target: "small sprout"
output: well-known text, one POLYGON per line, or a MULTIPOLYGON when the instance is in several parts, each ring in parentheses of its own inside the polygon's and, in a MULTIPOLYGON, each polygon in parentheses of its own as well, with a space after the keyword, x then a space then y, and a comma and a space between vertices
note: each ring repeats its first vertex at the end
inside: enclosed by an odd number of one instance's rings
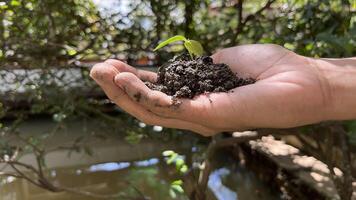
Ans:
POLYGON ((176 35, 160 43, 154 50, 155 51, 171 43, 179 41, 183 41, 184 46, 188 51, 191 57, 192 59, 193 57, 194 56, 202 56, 204 51, 202 45, 197 41, 188 39, 183 36, 179 35, 176 35))

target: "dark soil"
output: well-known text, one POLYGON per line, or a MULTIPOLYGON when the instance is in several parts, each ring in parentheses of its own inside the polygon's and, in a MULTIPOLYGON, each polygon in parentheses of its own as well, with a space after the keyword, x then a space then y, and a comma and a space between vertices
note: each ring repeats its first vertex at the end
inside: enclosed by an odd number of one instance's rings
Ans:
POLYGON ((167 63, 158 68, 158 79, 156 83, 152 83, 146 82, 146 84, 149 88, 163 92, 176 98, 192 98, 197 95, 212 92, 226 92, 234 88, 245 85, 254 83, 256 81, 251 78, 243 78, 238 76, 230 70, 229 66, 225 64, 214 64, 212 58, 208 56, 203 56, 192 60, 189 55, 183 54, 184 55, 177 56, 167 62, 167 63))

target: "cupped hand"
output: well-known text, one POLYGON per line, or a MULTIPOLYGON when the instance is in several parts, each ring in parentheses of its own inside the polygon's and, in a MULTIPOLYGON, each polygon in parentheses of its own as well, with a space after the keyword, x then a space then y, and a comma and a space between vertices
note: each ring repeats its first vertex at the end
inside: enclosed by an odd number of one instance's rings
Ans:
POLYGON ((224 131, 234 131, 261 128, 287 128, 319 122, 328 118, 328 107, 330 103, 330 89, 327 81, 312 59, 298 55, 277 45, 267 44, 257 44, 253 45, 245 45, 221 50, 211 56, 215 63, 225 63, 229 65, 232 71, 242 76, 255 78, 257 82, 253 84, 235 88, 231 92, 203 94, 191 99, 180 99, 180 103, 177 107, 171 97, 161 92, 150 90, 142 81, 148 81, 155 82, 157 75, 153 72, 138 70, 118 60, 108 60, 94 66, 91 72, 91 76, 102 88, 110 99, 124 110, 145 123, 160 126, 190 130, 208 136, 224 131))

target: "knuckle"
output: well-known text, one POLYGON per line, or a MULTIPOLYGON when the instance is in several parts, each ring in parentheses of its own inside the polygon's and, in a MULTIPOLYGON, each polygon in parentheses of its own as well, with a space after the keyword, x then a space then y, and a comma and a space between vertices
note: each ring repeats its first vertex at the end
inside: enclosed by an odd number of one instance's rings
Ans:
POLYGON ((135 80, 136 82, 136 78, 134 74, 127 72, 122 72, 124 73, 120 73, 118 77, 119 80, 123 82, 129 83, 130 84, 134 82, 135 80))

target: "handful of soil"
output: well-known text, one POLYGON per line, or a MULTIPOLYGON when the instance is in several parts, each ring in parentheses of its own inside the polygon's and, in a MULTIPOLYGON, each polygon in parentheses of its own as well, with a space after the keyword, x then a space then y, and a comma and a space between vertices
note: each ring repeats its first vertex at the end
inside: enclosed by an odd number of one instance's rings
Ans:
POLYGON ((251 78, 241 78, 232 72, 228 65, 224 64, 214 64, 212 58, 208 56, 203 56, 192 60, 189 55, 184 54, 179 56, 176 56, 158 69, 158 79, 156 83, 145 82, 145 84, 151 89, 160 91, 176 98, 192 98, 197 95, 210 92, 226 92, 234 88, 245 85, 254 83, 256 81, 251 78))

